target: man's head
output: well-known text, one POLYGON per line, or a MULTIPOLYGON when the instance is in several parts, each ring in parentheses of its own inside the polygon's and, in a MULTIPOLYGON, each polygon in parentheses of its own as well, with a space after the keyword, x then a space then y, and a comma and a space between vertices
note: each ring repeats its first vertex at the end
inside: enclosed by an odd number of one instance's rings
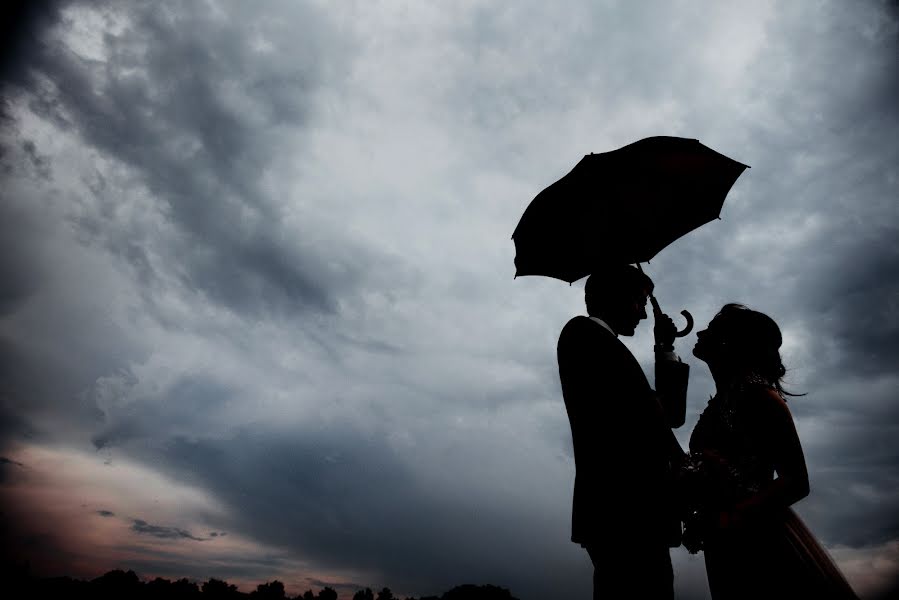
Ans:
POLYGON ((585 299, 588 314, 602 319, 619 335, 632 336, 639 321, 647 317, 646 302, 654 287, 652 280, 635 267, 628 265, 613 265, 601 268, 588 277, 585 287, 585 299))

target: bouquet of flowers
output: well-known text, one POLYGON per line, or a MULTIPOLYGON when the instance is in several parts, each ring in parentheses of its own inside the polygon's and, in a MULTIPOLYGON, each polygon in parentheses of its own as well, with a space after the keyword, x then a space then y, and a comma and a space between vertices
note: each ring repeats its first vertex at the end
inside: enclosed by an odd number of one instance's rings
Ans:
POLYGON ((683 523, 682 545, 692 554, 697 554, 702 548, 702 544, 705 537, 709 511, 708 501, 711 485, 708 469, 701 455, 696 453, 690 453, 685 458, 678 473, 677 486, 681 509, 681 519, 683 523))
POLYGON ((681 511, 681 518, 684 524, 682 543, 691 554, 695 554, 702 550, 704 543, 717 527, 720 514, 725 510, 735 505, 739 500, 756 491, 759 487, 748 482, 743 469, 725 459, 719 454, 709 449, 701 453, 692 452, 686 456, 680 467, 677 479, 677 487, 681 511))

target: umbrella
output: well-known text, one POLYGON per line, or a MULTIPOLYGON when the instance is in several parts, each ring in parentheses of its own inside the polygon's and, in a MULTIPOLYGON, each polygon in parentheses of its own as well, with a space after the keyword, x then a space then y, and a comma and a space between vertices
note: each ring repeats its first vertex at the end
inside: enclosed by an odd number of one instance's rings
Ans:
MULTIPOLYGON (((719 217, 726 195, 742 172, 748 167, 705 146, 695 139, 658 136, 643 139, 613 151, 585 156, 569 173, 539 193, 525 210, 512 236, 516 250, 516 276, 537 275, 552 277, 571 283, 588 275, 601 265, 611 263, 637 264, 650 261, 658 252, 683 235, 719 217)), ((685 335, 692 327, 692 316, 682 310, 689 323, 677 336, 685 335)), ((654 314, 662 311, 653 296, 654 314)))
POLYGON ((516 250, 516 276, 539 275, 556 278, 570 283, 589 275, 599 265, 610 262, 630 264, 650 261, 658 252, 680 237, 719 216, 725 197, 740 174, 748 167, 705 146, 695 139, 659 136, 647 138, 609 152, 587 155, 566 175, 539 193, 525 210, 512 236, 516 250))

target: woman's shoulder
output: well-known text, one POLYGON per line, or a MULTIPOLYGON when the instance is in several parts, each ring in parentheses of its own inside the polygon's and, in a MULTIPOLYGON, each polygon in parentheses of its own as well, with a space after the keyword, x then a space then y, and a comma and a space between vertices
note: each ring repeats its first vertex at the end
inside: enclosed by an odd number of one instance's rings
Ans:
POLYGON ((742 404, 751 412, 762 418, 776 418, 791 417, 789 408, 785 399, 777 389, 769 384, 758 382, 748 384, 741 387, 742 404))

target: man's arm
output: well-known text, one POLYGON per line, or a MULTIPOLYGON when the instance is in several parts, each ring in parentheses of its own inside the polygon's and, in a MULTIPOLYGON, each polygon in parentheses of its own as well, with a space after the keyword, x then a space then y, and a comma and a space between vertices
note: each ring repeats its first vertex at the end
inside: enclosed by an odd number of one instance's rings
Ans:
POLYGON ((689 365, 682 363, 674 352, 673 344, 675 337, 676 328, 670 317, 659 311, 654 317, 655 357, 655 389, 669 426, 676 429, 685 423, 686 396, 689 372, 689 365))
POLYGON ((655 364, 655 389, 669 426, 676 429, 685 423, 686 400, 689 372, 689 365, 675 360, 657 358, 655 364))

